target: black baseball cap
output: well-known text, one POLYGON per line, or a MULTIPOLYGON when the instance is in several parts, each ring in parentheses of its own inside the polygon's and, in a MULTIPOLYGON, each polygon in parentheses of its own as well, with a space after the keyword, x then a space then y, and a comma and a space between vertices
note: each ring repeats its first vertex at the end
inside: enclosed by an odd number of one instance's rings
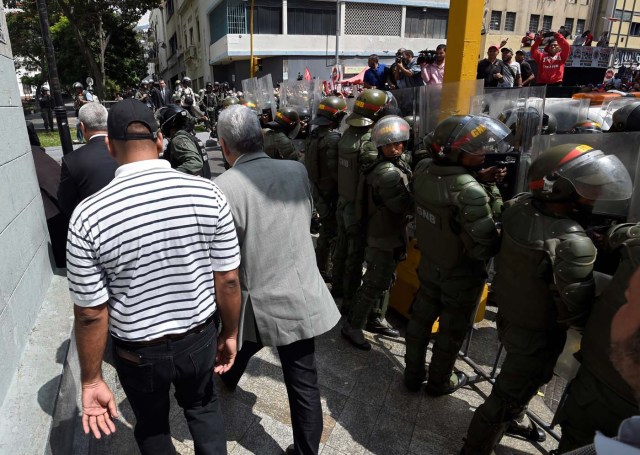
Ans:
POLYGON ((144 104, 140 101, 135 99, 126 99, 117 103, 110 109, 108 117, 108 137, 113 140, 155 140, 158 127, 156 120, 152 111, 144 104), (140 123, 146 126, 149 130, 149 134, 128 134, 127 129, 133 123, 140 123))
POLYGON ((521 55, 525 55, 525 52, 521 51, 523 50, 519 50, 515 52, 516 55, 521 54, 521 55))
POLYGON ((511 48, 505 47, 504 47, 499 50, 503 53, 507 52, 511 52, 511 53, 513 52, 511 48))

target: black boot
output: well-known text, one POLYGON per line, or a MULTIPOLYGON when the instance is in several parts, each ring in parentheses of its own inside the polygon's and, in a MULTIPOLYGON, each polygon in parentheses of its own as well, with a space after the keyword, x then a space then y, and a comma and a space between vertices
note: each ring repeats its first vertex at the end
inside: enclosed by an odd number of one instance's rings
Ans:
POLYGON ((515 436, 518 436, 533 442, 544 442, 546 439, 546 432, 537 426, 535 422, 525 415, 523 419, 513 419, 509 424, 506 430, 507 434, 515 436))
POLYGON ((400 336, 400 332, 396 329, 391 326, 386 319, 381 319, 377 317, 368 321, 366 328, 367 331, 395 338, 400 336))
POLYGON ((434 384, 430 379, 427 383, 426 390, 427 395, 436 397, 439 396, 450 394, 467 384, 468 380, 467 376, 461 372, 453 372, 448 382, 444 384, 434 384))

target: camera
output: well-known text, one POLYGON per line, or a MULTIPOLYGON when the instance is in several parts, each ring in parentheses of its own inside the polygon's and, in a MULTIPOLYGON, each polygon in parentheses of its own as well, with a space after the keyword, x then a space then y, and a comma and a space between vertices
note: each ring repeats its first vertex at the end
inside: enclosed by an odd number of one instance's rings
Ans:
POLYGON ((417 62, 419 64, 425 63, 427 64, 431 64, 435 62, 436 58, 436 52, 432 50, 423 50, 418 53, 417 62))
POLYGON ((397 64, 402 62, 403 58, 403 54, 400 52, 399 52, 395 54, 395 63, 397 64))

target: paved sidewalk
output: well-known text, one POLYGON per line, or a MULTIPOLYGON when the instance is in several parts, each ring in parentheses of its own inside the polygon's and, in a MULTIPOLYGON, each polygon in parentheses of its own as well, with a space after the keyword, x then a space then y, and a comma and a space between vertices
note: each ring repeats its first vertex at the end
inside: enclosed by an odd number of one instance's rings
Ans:
MULTIPOLYGON (((324 420, 320 451, 322 455, 370 454, 393 455, 452 455, 458 453, 472 413, 491 389, 487 381, 466 387, 449 396, 435 398, 407 392, 402 383, 404 359, 404 338, 396 339, 368 336, 374 347, 370 352, 357 351, 339 335, 340 325, 318 339, 316 345, 324 420)), ((264 348, 250 363, 235 392, 228 392, 217 379, 227 434, 229 454, 279 455, 292 441, 288 402, 277 353, 274 349, 264 348)), ((121 416, 115 435, 92 443, 92 454, 139 454, 132 433, 134 417, 110 364, 105 361, 104 372, 116 395, 121 416)), ((477 325, 471 352, 472 357, 488 369, 498 348, 493 313, 489 308, 486 320, 477 325)), ((184 417, 174 400, 172 404, 171 425, 175 445, 180 455, 193 454, 193 446, 184 417)), ((542 446, 506 436, 495 454, 545 454, 557 445, 550 436, 542 446)), ((540 397, 535 397, 530 407, 548 422, 552 414, 540 397)), ((391 314, 392 322, 404 332, 406 322, 399 316, 391 314)), ((459 360, 457 368, 470 373, 470 368, 459 360)))

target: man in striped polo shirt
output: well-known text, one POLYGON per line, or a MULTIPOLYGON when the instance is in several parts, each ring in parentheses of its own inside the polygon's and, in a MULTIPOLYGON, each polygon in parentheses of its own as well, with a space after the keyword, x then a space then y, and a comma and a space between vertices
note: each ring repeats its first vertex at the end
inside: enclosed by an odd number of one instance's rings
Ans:
POLYGON ((112 339, 114 364, 124 390, 136 416, 135 437, 142 454, 174 454, 169 425, 169 389, 173 383, 178 404, 182 407, 194 441, 196 454, 226 454, 226 442, 221 413, 213 381, 213 374, 228 371, 235 359, 240 300, 238 271, 240 256, 234 223, 224 194, 212 182, 171 169, 167 161, 157 159, 163 140, 151 111, 138 100, 129 99, 114 105, 109 115, 107 144, 110 153, 119 164, 114 180, 100 191, 81 202, 72 215, 68 232, 67 259, 69 287, 75 304, 75 332, 81 369, 83 426, 85 433, 92 432, 96 438, 116 431, 112 419, 118 416, 114 396, 102 378, 101 364, 109 331, 112 339), (218 311, 224 327, 218 337, 215 321, 218 311))

